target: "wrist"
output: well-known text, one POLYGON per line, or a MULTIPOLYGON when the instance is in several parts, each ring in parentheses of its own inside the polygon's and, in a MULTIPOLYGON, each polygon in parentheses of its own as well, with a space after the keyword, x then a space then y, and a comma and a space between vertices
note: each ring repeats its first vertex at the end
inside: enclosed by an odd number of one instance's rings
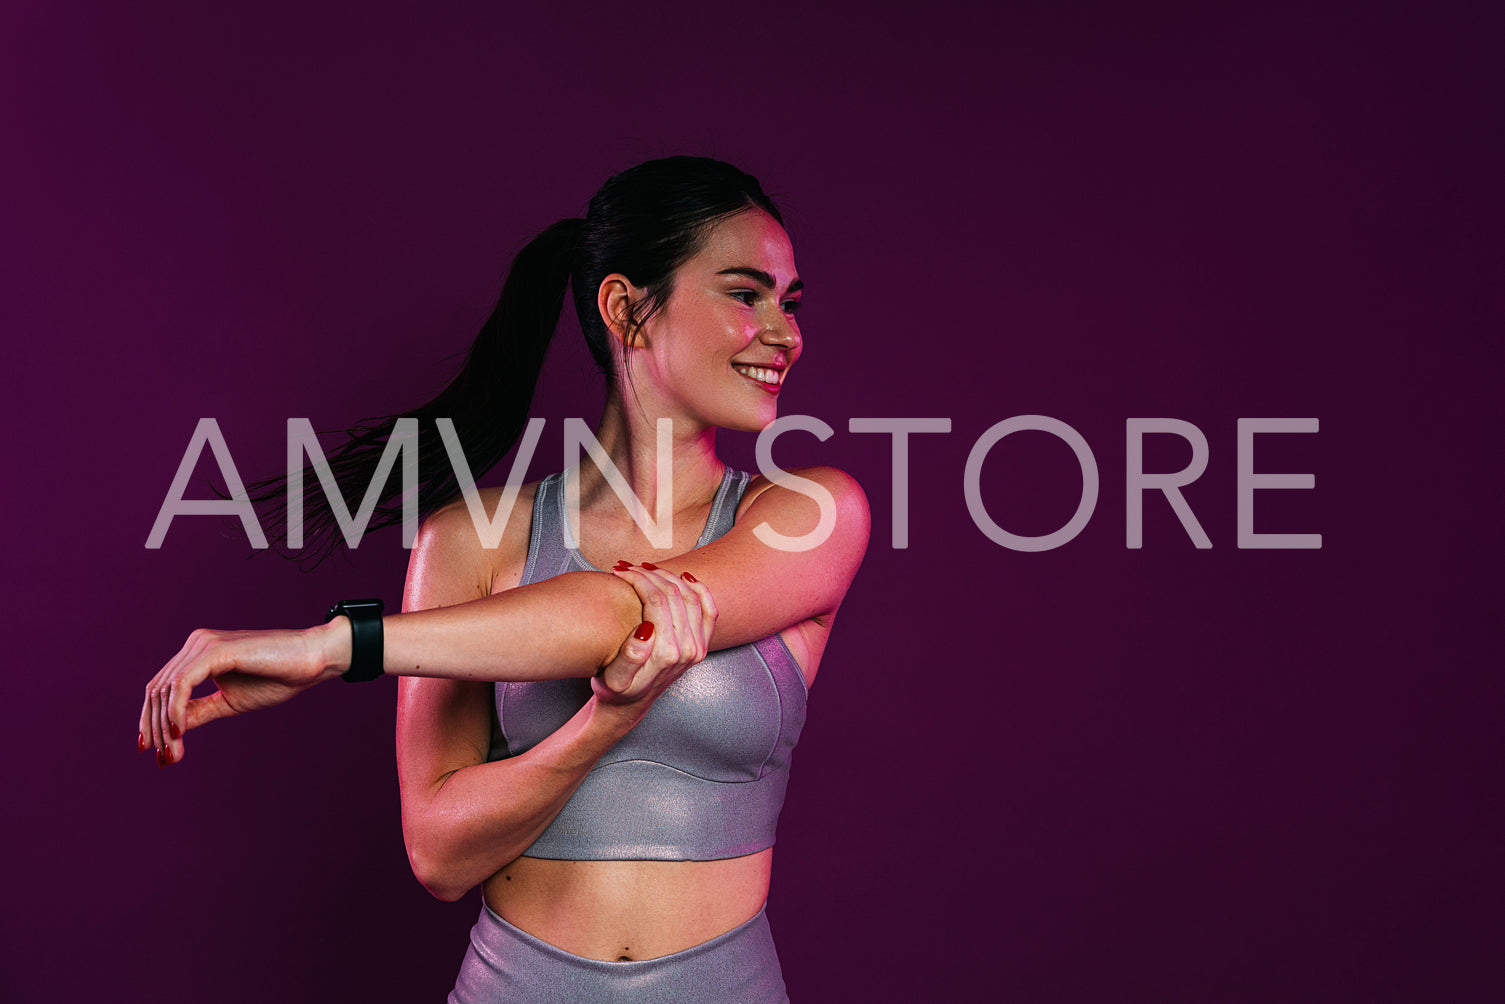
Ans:
MULTIPOLYGON (((327 623, 344 620, 348 628, 349 646, 343 651, 336 647, 335 656, 344 655, 343 663, 347 668, 341 675, 346 682, 366 682, 380 678, 385 671, 384 623, 383 619, 384 605, 379 598, 342 600, 331 607, 326 618, 327 623)), ((341 640, 347 636, 341 633, 341 640)))
POLYGON ((641 720, 653 702, 645 700, 622 702, 604 700, 597 694, 593 694, 590 700, 590 726, 599 729, 613 742, 627 735, 641 720))
POLYGON ((319 667, 318 681, 322 682, 342 675, 349 669, 352 655, 353 637, 351 622, 348 617, 338 616, 324 624, 308 629, 313 634, 319 667))

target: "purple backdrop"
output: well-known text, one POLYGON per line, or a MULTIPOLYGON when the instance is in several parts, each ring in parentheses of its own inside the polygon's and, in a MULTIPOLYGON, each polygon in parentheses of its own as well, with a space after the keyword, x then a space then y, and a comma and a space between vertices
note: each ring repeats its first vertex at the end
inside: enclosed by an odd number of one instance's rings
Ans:
MULTIPOLYGON (((614 9, 361 6, 17 3, 0 15, 5 134, 6 588, 12 748, 0 994, 6 1001, 438 1000, 449 987, 479 903, 434 902, 409 875, 401 839, 391 746, 393 685, 323 687, 283 709, 193 734, 186 763, 162 772, 133 748, 141 687, 195 626, 306 626, 340 595, 399 596, 406 555, 392 532, 308 576, 274 557, 251 560, 236 520, 180 517, 160 551, 142 546, 198 418, 216 416, 244 476, 278 470, 290 415, 326 428, 416 402, 439 384, 489 308, 508 257, 536 228, 576 213, 606 174, 651 155, 704 152, 744 165, 784 199, 804 279, 806 352, 782 408, 827 420, 837 435, 781 439, 779 461, 842 465, 868 488, 876 532, 818 679, 780 832, 770 914, 796 1000, 1480 1000, 1502 991, 1502 884, 1499 459, 1502 199, 1500 32, 1464 5, 1273 10, 1065 3, 806 7, 643 3, 614 9), (995 546, 971 522, 962 493, 967 452, 991 424, 1018 413, 1055 416, 1085 436, 1103 473, 1097 514, 1066 547, 1030 555, 995 546), (1125 420, 1168 415, 1206 432, 1211 464, 1185 495, 1216 546, 1196 551, 1162 498, 1147 498, 1143 550, 1125 548, 1125 420), (1316 490, 1259 493, 1258 530, 1322 533, 1320 551, 1236 548, 1236 419, 1316 416, 1320 434, 1260 437, 1258 470, 1315 473, 1316 490), (889 440, 846 431, 850 417, 950 417, 954 431, 913 440, 910 548, 892 548, 889 440)), ((1080 484, 1069 450, 1039 433, 1011 437, 993 451, 980 486, 994 520, 1019 533, 1046 533, 1067 519, 1080 484)), ((533 476, 558 468, 560 417, 596 418, 598 387, 570 322, 552 356, 537 412, 552 419, 533 476)), ((1190 451, 1162 436, 1147 450, 1150 470, 1179 470, 1190 451)))

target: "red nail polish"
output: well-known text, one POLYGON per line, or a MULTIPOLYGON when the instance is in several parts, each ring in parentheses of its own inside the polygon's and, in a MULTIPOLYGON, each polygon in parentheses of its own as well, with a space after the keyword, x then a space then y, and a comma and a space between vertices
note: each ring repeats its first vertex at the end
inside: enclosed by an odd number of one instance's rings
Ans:
POLYGON ((163 754, 165 764, 170 766, 174 761, 174 756, 171 747, 164 747, 163 754))
POLYGON ((144 737, 144 733, 138 733, 138 752, 145 750, 146 746, 144 737))
POLYGON ((641 567, 647 570, 657 570, 658 566, 650 562, 645 561, 641 563, 641 567))
POLYGON ((681 574, 682 579, 692 583, 696 583, 699 581, 690 572, 686 571, 681 574))
POLYGON ((637 640, 646 642, 652 638, 654 630, 654 625, 650 622, 645 622, 641 623, 634 632, 634 636, 637 640))
POLYGON ((159 768, 165 766, 164 751, 159 748, 156 752, 157 764, 159 768))
POLYGON ((619 559, 614 567, 614 571, 621 571, 633 567, 631 563, 619 559))
POLYGON ((170 720, 169 724, 171 737, 174 739, 180 739, 182 732, 176 723, 170 720))

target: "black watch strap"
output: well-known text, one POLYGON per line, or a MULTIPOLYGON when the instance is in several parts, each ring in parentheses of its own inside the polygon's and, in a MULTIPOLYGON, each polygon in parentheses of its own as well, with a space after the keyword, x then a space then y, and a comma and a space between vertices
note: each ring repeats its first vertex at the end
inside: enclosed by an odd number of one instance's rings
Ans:
POLYGON ((352 631, 352 645, 350 667, 341 677, 347 682, 365 682, 383 676, 384 668, 382 615, 385 607, 380 599, 341 600, 330 608, 326 623, 343 614, 350 620, 352 631))

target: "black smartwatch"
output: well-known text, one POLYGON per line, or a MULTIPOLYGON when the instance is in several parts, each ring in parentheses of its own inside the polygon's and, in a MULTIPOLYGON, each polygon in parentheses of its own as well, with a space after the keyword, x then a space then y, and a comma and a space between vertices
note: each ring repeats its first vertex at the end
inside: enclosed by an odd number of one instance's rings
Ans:
POLYGON ((384 669, 382 616, 385 604, 379 599, 370 598, 340 601, 331 607, 326 618, 326 623, 338 616, 345 616, 350 620, 352 632, 352 645, 350 667, 341 676, 347 682, 366 682, 382 676, 384 669))

